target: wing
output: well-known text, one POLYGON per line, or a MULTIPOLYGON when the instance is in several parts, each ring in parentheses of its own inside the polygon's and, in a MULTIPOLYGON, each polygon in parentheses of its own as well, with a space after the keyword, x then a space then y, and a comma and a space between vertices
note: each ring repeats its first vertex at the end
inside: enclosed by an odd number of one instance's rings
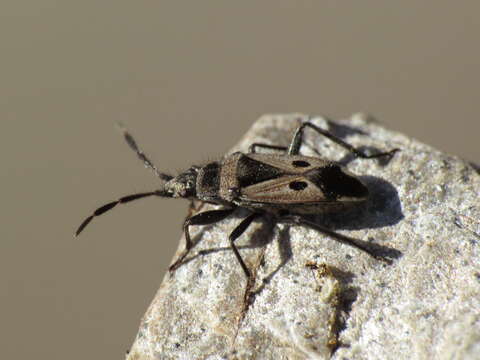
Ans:
POLYGON ((282 177, 254 184, 241 189, 240 200, 248 202, 257 202, 275 204, 289 204, 314 203, 328 201, 325 197, 324 192, 308 179, 300 175, 283 175, 282 177))
POLYGON ((341 201, 348 202, 365 200, 368 195, 368 190, 362 182, 352 174, 337 164, 323 159, 303 156, 273 155, 267 154, 249 154, 244 156, 238 161, 237 176, 242 201, 275 204, 308 204, 341 201))
POLYGON ((244 155, 250 159, 262 164, 275 168, 284 173, 295 174, 302 174, 316 168, 326 167, 333 162, 318 158, 299 155, 286 155, 253 153, 244 155))

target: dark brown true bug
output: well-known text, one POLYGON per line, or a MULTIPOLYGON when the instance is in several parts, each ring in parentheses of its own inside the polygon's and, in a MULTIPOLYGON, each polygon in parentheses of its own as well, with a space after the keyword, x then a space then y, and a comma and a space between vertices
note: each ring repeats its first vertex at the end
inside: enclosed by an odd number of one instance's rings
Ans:
POLYGON ((357 178, 337 163, 316 157, 299 155, 304 129, 309 128, 326 137, 361 158, 369 159, 387 156, 391 157, 399 149, 368 155, 328 132, 309 122, 304 122, 297 129, 288 147, 257 143, 251 145, 248 153, 236 152, 227 156, 223 160, 211 162, 203 166, 194 166, 175 177, 159 171, 140 149, 131 135, 124 129, 123 133, 126 141, 144 163, 148 167, 163 181, 161 188, 154 191, 129 195, 99 207, 93 214, 85 219, 76 231, 76 235, 80 234, 93 218, 108 211, 117 205, 150 196, 194 199, 223 206, 222 209, 211 210, 196 214, 186 219, 183 226, 186 242, 186 248, 182 255, 168 268, 172 271, 178 268, 192 247, 189 229, 191 225, 203 225, 215 223, 229 216, 238 208, 245 208, 250 212, 230 234, 229 239, 231 247, 246 276, 250 278, 250 272, 242 258, 234 242, 257 217, 267 214, 273 215, 278 222, 308 226, 326 234, 340 242, 354 247, 374 257, 379 258, 363 241, 342 235, 307 219, 303 215, 341 209, 366 200, 369 193, 367 187, 357 178), (279 154, 269 154, 256 153, 259 148, 279 151, 279 154))

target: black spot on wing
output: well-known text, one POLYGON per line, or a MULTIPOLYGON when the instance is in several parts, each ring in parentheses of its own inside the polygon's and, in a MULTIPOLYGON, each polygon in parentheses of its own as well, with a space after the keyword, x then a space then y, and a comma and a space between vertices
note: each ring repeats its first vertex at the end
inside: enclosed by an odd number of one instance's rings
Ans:
POLYGON ((328 200, 335 200, 342 197, 361 198, 368 196, 368 189, 356 178, 345 173, 338 165, 333 164, 331 165, 317 168, 310 171, 306 174, 306 177, 322 190, 328 200))
POLYGON ((302 181, 293 181, 289 183, 289 188, 296 191, 300 191, 305 189, 308 185, 306 182, 302 181))
POLYGON ((292 161, 292 165, 295 167, 309 167, 310 165, 311 164, 306 161, 302 160, 294 160, 296 161, 292 161))
POLYGON ((237 169, 237 177, 239 184, 240 188, 249 186, 280 177, 285 173, 281 170, 272 166, 256 160, 252 159, 247 156, 243 156, 238 160, 237 169))

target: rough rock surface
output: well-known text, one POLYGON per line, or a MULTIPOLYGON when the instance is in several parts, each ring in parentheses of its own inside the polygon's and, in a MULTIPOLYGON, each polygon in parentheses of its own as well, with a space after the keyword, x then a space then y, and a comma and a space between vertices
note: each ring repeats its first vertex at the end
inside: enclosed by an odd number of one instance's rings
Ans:
MULTIPOLYGON (((480 174, 471 165, 455 156, 448 155, 404 135, 385 129, 374 120, 362 115, 354 115, 351 119, 333 122, 316 116, 312 121, 355 146, 374 151, 401 148, 390 161, 356 159, 342 148, 308 129, 300 153, 339 161, 366 183, 372 197, 360 208, 337 214, 319 216, 316 220, 340 233, 383 246, 394 261, 389 265, 351 247, 339 243, 321 233, 300 226, 274 225, 259 219, 237 241, 242 255, 251 269, 255 269, 255 280, 249 296, 245 297, 247 281, 228 244, 227 236, 245 214, 240 211, 237 215, 211 226, 194 226, 190 229, 197 244, 181 267, 175 273, 166 275, 154 300, 144 316, 136 339, 127 359, 465 359, 480 359, 480 174)), ((252 142, 263 142, 287 146, 295 129, 306 117, 298 114, 262 116, 234 150, 246 151, 252 142)), ((179 253, 185 247, 181 239, 179 253)))

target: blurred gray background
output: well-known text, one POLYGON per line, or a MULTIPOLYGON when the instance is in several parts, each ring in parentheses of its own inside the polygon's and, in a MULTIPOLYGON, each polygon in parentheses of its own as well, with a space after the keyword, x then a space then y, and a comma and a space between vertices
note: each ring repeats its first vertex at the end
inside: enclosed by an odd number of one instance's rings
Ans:
POLYGON ((479 49, 480 3, 464 1, 241 1, 176 1, 4 1, 0 3, 0 75, 1 237, 0 246, 1 352, 4 359, 120 359, 132 343, 141 317, 157 289, 177 245, 187 207, 186 201, 149 199, 121 207, 98 219, 76 240, 72 234, 81 221, 98 206, 123 195, 156 188, 158 181, 135 157, 114 127, 116 120, 124 123, 158 166, 171 173, 224 154, 262 113, 301 112, 341 118, 359 111, 370 112, 389 127, 408 134, 445 151, 479 162, 478 140, 480 103, 479 49))

